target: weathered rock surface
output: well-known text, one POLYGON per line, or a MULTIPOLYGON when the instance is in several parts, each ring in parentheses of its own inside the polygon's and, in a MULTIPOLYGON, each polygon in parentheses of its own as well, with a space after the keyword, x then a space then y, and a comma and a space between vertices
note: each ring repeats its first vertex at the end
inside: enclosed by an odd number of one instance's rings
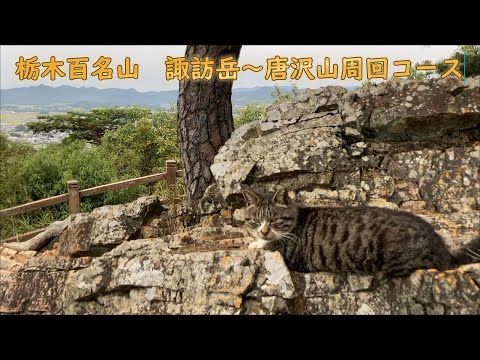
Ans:
POLYGON ((134 237, 148 216, 159 215, 166 209, 161 206, 160 199, 156 196, 150 196, 148 197, 142 197, 131 203, 124 205, 106 206, 95 209, 89 213, 82 213, 69 216, 68 228, 60 236, 58 248, 60 255, 67 256, 79 256, 96 252, 104 252, 121 243, 134 237))
POLYGON ((76 258, 53 257, 49 254, 40 254, 30 260, 18 271, 1 270, 0 313, 120 314, 358 314, 480 314, 480 264, 471 264, 452 271, 420 270, 407 277, 390 279, 381 277, 319 273, 306 274, 290 272, 279 253, 260 250, 228 250, 194 251, 178 244, 174 245, 162 239, 139 239, 125 242, 111 251, 96 258, 76 258))
POLYGON ((292 100, 273 105, 267 111, 266 119, 246 125, 234 132, 231 138, 220 150, 211 169, 220 192, 232 208, 242 207, 240 192, 242 185, 273 191, 278 185, 288 187, 298 202, 313 205, 331 206, 364 205, 381 206, 410 211, 436 219, 434 225, 439 230, 447 223, 456 236, 446 235, 451 244, 471 240, 473 233, 480 234, 480 185, 478 169, 480 165, 480 75, 465 84, 460 79, 452 78, 419 81, 392 81, 350 92, 341 87, 331 86, 314 90, 307 90, 292 100))
POLYGON ((242 227, 244 221, 243 200, 239 194, 242 184, 272 190, 278 185, 289 186, 291 196, 304 204, 341 206, 365 204, 412 211, 429 221, 454 249, 480 234, 480 189, 478 168, 480 164, 480 76, 466 83, 451 78, 418 82, 394 81, 350 92, 338 86, 305 91, 292 100, 271 106, 265 119, 238 129, 216 157, 212 170, 217 181, 199 202, 166 206, 156 197, 145 197, 126 205, 108 206, 71 217, 57 244, 47 251, 18 251, 0 247, 0 313, 95 314, 480 314, 480 262, 448 271, 420 270, 401 278, 320 273, 303 274, 290 271, 279 253, 247 249, 252 239, 242 227))

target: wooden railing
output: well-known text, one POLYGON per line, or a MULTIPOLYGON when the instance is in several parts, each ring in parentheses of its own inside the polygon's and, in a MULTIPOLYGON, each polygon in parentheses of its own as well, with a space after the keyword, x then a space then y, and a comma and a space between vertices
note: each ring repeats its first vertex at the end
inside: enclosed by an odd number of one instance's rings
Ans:
MULTIPOLYGON (((91 188, 80 190, 78 180, 71 180, 67 182, 67 186, 68 192, 64 194, 32 202, 5 209, 0 210, 0 218, 21 214, 37 209, 68 201, 69 213, 75 214, 80 212, 81 198, 139 185, 157 182, 161 180, 166 180, 168 189, 174 192, 176 185, 176 177, 183 176, 182 170, 177 170, 176 160, 166 160, 166 172, 141 177, 117 182, 98 186, 91 188)), ((6 242, 11 241, 25 241, 46 230, 43 228, 2 240, 6 242)))

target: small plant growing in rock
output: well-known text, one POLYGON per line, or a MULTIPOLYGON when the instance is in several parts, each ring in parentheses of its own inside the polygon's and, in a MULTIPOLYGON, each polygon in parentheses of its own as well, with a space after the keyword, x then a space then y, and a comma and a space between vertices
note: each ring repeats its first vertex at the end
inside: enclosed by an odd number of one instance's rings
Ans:
POLYGON ((299 89, 297 85, 292 83, 292 87, 290 91, 283 92, 277 84, 275 84, 275 89, 274 91, 271 95, 273 99, 273 104, 278 103, 283 101, 290 100, 294 97, 299 94, 299 89))
POLYGON ((373 81, 369 80, 366 80, 362 82, 360 87, 363 88, 365 88, 375 86, 375 83, 373 81))

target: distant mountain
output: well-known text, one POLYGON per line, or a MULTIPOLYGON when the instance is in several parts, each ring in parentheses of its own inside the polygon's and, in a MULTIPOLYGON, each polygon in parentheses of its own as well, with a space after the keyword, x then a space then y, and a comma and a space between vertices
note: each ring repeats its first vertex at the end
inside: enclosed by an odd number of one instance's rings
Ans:
MULTIPOLYGON (((149 108, 156 108, 172 104, 176 104, 178 94, 178 90, 140 92, 134 89, 119 89, 115 88, 105 89, 100 89, 93 87, 78 87, 66 86, 52 87, 44 85, 33 86, 1 90, 0 96, 2 108, 9 105, 31 105, 36 106, 40 105, 49 106, 59 105, 77 108, 90 109, 94 107, 129 106, 136 105, 149 108)), ((232 100, 233 105, 244 105, 251 102, 260 102, 264 103, 271 102, 272 98, 271 95, 274 90, 274 86, 260 86, 251 88, 241 88, 233 89, 232 100)), ((291 86, 281 86, 282 91, 289 90, 291 86)))
POLYGON ((1 105, 68 105, 72 107, 87 108, 102 106, 120 106, 137 105, 145 107, 156 107, 176 102, 178 91, 162 91, 158 92, 152 91, 141 93, 134 89, 100 89, 93 87, 78 87, 66 86, 52 87, 44 85, 34 86, 1 90, 1 105))

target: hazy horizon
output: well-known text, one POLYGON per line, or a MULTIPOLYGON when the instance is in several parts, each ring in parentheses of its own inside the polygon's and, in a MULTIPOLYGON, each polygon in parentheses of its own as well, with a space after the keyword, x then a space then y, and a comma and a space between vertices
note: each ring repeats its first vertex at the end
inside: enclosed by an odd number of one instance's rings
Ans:
MULTIPOLYGON (((105 88, 101 88, 93 85, 89 86, 84 85, 82 86, 76 86, 68 84, 56 85, 39 84, 35 85, 20 86, 9 88, 3 88, 0 90, 10 90, 26 88, 33 87, 45 86, 53 88, 63 87, 64 86, 76 88, 92 88, 100 90, 134 90, 140 93, 150 92, 173 91, 178 91, 178 89, 158 90, 147 90, 143 91, 133 88, 119 88, 115 87, 105 88)), ((275 87, 275 83, 270 85, 255 85, 251 87, 237 87, 233 89, 251 89, 269 87, 275 87)), ((352 84, 350 85, 339 85, 348 88, 360 86, 362 84, 352 84)), ((280 88, 291 87, 293 84, 288 84, 286 85, 279 85, 280 88)), ((332 84, 325 84, 322 86, 328 86, 332 84)), ((303 87, 299 87, 299 89, 306 89, 303 87)))

